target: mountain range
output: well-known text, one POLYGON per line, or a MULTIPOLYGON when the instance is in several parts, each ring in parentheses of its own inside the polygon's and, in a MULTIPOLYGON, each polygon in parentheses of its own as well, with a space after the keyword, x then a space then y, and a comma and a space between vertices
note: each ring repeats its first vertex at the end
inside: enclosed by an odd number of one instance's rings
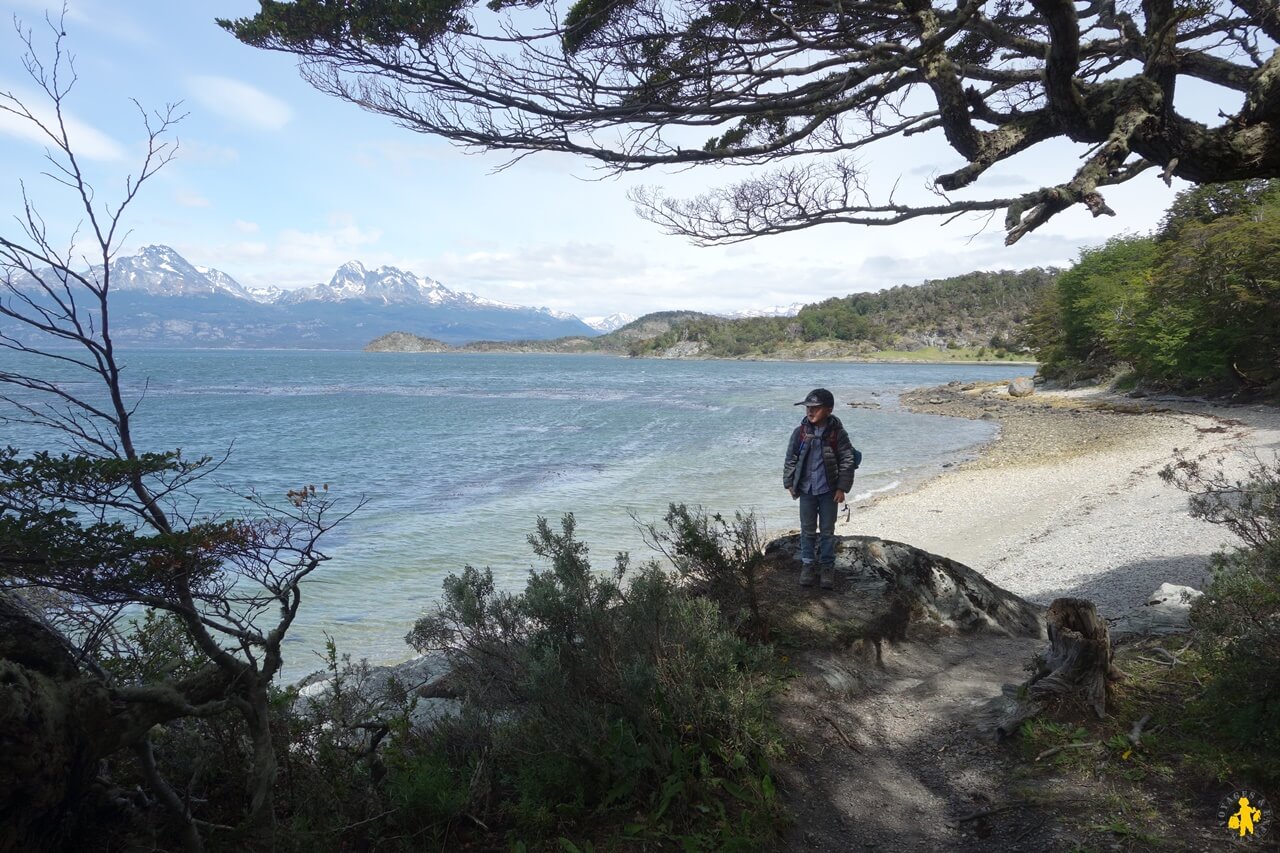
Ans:
MULTIPOLYGON (((475 340, 543 339, 570 336, 592 336, 600 332, 570 313, 511 305, 452 290, 435 280, 389 266, 369 269, 356 260, 342 265, 327 282, 287 292, 276 287, 249 289, 221 270, 193 265, 170 247, 153 245, 111 262, 113 340, 122 345, 176 347, 359 349, 372 338, 401 328, 454 345, 475 340)), ((11 324, 0 324, 0 333, 21 335, 24 330, 11 324)), ((29 288, 36 283, 17 281, 18 288, 29 288)), ((101 267, 90 272, 101 276, 101 267)))

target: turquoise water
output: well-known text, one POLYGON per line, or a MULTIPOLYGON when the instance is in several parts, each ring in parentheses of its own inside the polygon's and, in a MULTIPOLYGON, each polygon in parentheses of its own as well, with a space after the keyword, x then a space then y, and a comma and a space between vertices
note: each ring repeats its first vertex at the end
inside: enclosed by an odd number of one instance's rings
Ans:
MULTIPOLYGON (((185 455, 232 453, 215 478, 229 488, 206 490, 204 509, 232 510, 248 486, 273 497, 304 483, 326 483, 342 501, 367 500, 362 510, 330 535, 325 551, 333 558, 307 584, 302 612, 290 635, 289 678, 311 671, 327 631, 343 651, 378 662, 400 661, 411 653, 402 638, 414 620, 437 598, 442 578, 465 565, 491 566, 500 582, 516 588, 535 561, 525 541, 539 515, 555 518, 571 510, 599 568, 609 568, 618 549, 647 557, 630 516, 657 520, 673 500, 718 510, 754 509, 772 534, 795 526, 795 506, 779 484, 784 443, 802 411, 790 405, 818 385, 834 391, 838 412, 864 456, 854 495, 901 488, 964 456, 994 433, 992 423, 914 415, 897 408, 896 395, 905 389, 957 380, 993 380, 1017 375, 1026 368, 972 365, 888 365, 772 362, 639 360, 588 356, 416 354, 267 351, 140 352, 126 354, 126 388, 134 398, 146 392, 135 422, 140 448, 182 448, 185 455), (849 400, 879 401, 881 409, 847 408, 849 400)), ((4 425, 4 442, 31 448, 50 444, 47 439, 4 425)))

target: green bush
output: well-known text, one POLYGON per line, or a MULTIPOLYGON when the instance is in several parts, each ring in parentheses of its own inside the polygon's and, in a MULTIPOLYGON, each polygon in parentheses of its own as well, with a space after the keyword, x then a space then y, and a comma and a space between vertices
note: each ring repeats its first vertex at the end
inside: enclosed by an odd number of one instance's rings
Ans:
POLYGON ((1244 546, 1216 554, 1213 559, 1213 579, 1191 610, 1200 650, 1215 676, 1201 704, 1216 720, 1215 729, 1244 753, 1256 756, 1255 771, 1263 784, 1280 784, 1280 741, 1274 735, 1280 728, 1280 456, 1268 464, 1256 459, 1246 479, 1235 481, 1218 470, 1208 471, 1197 462, 1180 456, 1161 473, 1164 478, 1191 494, 1192 515, 1226 527, 1240 538, 1244 546))
POLYGON ((445 581, 444 597, 435 612, 419 621, 407 639, 417 650, 444 652, 467 709, 438 728, 441 749, 456 774, 464 761, 472 762, 469 814, 491 826, 505 826, 517 837, 544 839, 580 826, 582 821, 629 821, 631 834, 690 837, 703 831, 718 839, 769 832, 775 808, 767 762, 779 750, 765 701, 775 682, 769 676, 769 650, 749 644, 726 627, 717 604, 685 588, 677 575, 652 562, 633 568, 622 554, 611 573, 592 572, 586 545, 574 539, 574 517, 568 515, 557 532, 542 518, 529 542, 550 568, 532 572, 522 594, 497 591, 490 571, 470 567, 445 581))
POLYGON ((1077 264, 1057 278, 1054 297, 1037 306, 1022 340, 1038 352, 1044 376, 1069 381, 1102 378, 1121 362, 1131 364, 1139 381, 1172 388, 1230 389, 1274 395, 1280 386, 1280 333, 1273 319, 1280 310, 1280 277, 1275 273, 1280 256, 1280 180, 1204 185, 1180 193, 1155 236, 1123 236, 1083 251, 1077 264))
POLYGON ((710 513, 700 507, 690 508, 683 504, 670 504, 661 528, 653 523, 635 521, 646 543, 666 557, 689 587, 687 591, 715 602, 727 623, 743 636, 756 639, 768 639, 768 626, 760 608, 759 583, 764 561, 764 544, 757 518, 751 513, 736 512, 731 521, 718 513, 710 513))

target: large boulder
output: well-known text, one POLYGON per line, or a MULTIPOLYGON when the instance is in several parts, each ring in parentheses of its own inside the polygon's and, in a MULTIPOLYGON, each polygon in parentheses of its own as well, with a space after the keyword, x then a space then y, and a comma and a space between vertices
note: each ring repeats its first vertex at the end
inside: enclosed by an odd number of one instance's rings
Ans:
POLYGON ((770 541, 765 553, 781 570, 769 576, 766 598, 770 612, 765 615, 783 633, 823 634, 837 642, 864 639, 876 642, 906 639, 912 625, 959 633, 984 632, 1007 636, 1040 638, 1046 636, 1042 608, 988 581, 981 574, 955 561, 903 543, 867 536, 836 536, 836 588, 830 592, 798 587, 799 539, 798 533, 770 541))
MULTIPOLYGON (((396 714, 409 698, 414 701, 408 720, 412 728, 425 729, 441 717, 458 713, 462 704, 454 694, 450 681, 448 666, 442 656, 428 654, 391 666, 366 666, 358 663, 348 674, 347 690, 355 690, 366 714, 375 719, 385 719, 396 714)), ((317 671, 297 684, 301 710, 305 713, 325 707, 334 700, 333 681, 327 673, 317 671)))
POLYGON ((113 701, 103 683, 81 676, 73 656, 44 625, 9 596, 0 593, 0 850, 36 851, 77 849, 80 820, 94 811, 88 805, 100 762, 117 744, 112 725, 113 701))

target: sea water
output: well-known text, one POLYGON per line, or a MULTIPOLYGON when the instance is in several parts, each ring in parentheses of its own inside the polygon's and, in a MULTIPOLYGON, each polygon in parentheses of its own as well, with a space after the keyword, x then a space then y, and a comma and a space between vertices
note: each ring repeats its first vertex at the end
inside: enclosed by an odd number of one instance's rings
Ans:
MULTIPOLYGON (((839 416, 865 457, 852 493, 855 500, 905 487, 964 457, 995 434, 993 423, 911 414, 896 404, 902 390, 956 380, 997 380, 1027 372, 1016 366, 661 360, 534 354, 411 354, 292 351, 134 351, 123 354, 125 394, 141 402, 134 419, 136 445, 148 450, 181 448, 186 457, 230 455, 201 491, 201 512, 246 512, 249 489, 282 502, 287 489, 327 483, 340 508, 364 506, 325 537, 321 548, 330 558, 305 584, 301 612, 289 635, 286 680, 315 669, 327 633, 342 651, 377 663, 399 661, 413 654, 402 637, 439 597, 443 578, 467 565, 491 567, 499 585, 517 590, 538 561, 525 541, 540 515, 554 521, 571 511, 596 568, 608 569, 618 551, 649 559, 633 520, 659 521, 671 501, 723 512, 755 511, 769 536, 796 527, 797 509, 780 482, 785 442, 804 411, 793 405, 816 386, 834 391, 839 416)), ((2 423, 0 442, 28 449, 58 447, 54 436, 2 423)), ((65 388, 93 394, 93 385, 73 370, 60 372, 65 388)))

